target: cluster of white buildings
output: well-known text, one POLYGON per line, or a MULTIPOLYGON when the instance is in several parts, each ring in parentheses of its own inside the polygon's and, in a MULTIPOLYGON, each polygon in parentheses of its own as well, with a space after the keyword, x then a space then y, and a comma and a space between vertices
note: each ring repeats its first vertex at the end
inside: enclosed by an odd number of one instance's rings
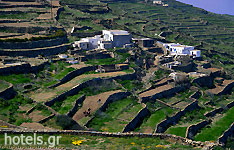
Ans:
POLYGON ((80 41, 75 41, 73 45, 74 48, 79 48, 83 50, 100 49, 105 49, 117 47, 129 47, 131 46, 131 42, 132 36, 128 31, 120 30, 103 30, 102 33, 102 35, 97 35, 93 37, 82 38, 80 41))
POLYGON ((155 5, 161 5, 165 7, 168 7, 169 5, 164 3, 163 1, 159 0, 154 0, 153 3, 155 5))
POLYGON ((170 54, 171 55, 188 55, 193 56, 197 58, 197 57, 201 57, 201 52, 200 50, 196 50, 195 51, 194 46, 181 45, 182 44, 176 43, 164 43, 163 45, 167 50, 170 54))

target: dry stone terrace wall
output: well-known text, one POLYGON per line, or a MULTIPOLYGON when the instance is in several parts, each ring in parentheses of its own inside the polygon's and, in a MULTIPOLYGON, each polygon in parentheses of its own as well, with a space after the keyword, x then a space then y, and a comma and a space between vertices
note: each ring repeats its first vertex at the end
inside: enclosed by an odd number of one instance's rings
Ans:
POLYGON ((190 98, 197 99, 200 97, 201 93, 199 90, 195 92, 188 98, 192 99, 190 98))
POLYGON ((41 70, 46 66, 44 65, 48 65, 49 63, 50 62, 45 62, 43 63, 38 65, 32 66, 29 64, 25 64, 14 66, 7 67, 1 68, 0 69, 0 75, 14 74, 25 73, 37 72, 41 70))
POLYGON ((16 33, 27 33, 31 34, 33 33, 37 33, 41 31, 45 31, 49 30, 49 27, 45 27, 33 26, 22 27, 6 26, 0 26, 0 30, 10 31, 16 33))
POLYGON ((59 53, 67 51, 69 46, 71 45, 69 44, 64 44, 60 45, 51 47, 39 48, 33 49, 29 49, 13 50, 0 50, 0 56, 11 56, 15 57, 18 56, 33 57, 37 57, 38 55, 42 55, 47 56, 59 54, 59 53))
POLYGON ((158 124, 156 128, 155 133, 163 133, 172 125, 176 124, 181 118, 183 116, 188 112, 193 110, 197 108, 199 108, 198 103, 197 99, 196 101, 195 99, 193 102, 186 106, 186 108, 184 110, 180 111, 173 116, 168 118, 168 119, 163 120, 162 122, 158 124))
POLYGON ((59 37, 59 38, 43 40, 35 41, 19 42, 0 42, 0 48, 5 49, 30 49, 37 48, 50 47, 63 44, 64 43, 68 42, 67 37, 65 36, 63 37, 59 37))
MULTIPOLYGON (((73 71, 67 74, 64 78, 59 81, 60 82, 56 84, 49 87, 49 88, 53 88, 65 83, 71 80, 77 76, 81 75, 86 72, 90 71, 94 71, 99 68, 97 67, 99 66, 90 66, 86 67, 83 67, 79 69, 73 71)), ((115 68, 115 65, 102 65, 103 69, 105 69, 105 72, 117 71, 121 71, 129 68, 129 65, 121 67, 120 68, 119 70, 106 70, 106 66, 107 67, 115 68)))
POLYGON ((56 97, 50 101, 45 102, 45 105, 50 106, 52 106, 55 102, 65 100, 67 96, 72 96, 78 93, 80 90, 93 84, 99 84, 103 82, 108 80, 110 81, 113 79, 107 79, 96 78, 89 80, 78 85, 74 87, 70 90, 67 91, 60 95, 56 97))
POLYGON ((210 88, 214 87, 213 80, 214 80, 213 77, 207 76, 202 76, 204 77, 199 77, 193 80, 192 81, 192 85, 193 83, 197 84, 202 87, 206 87, 210 88))
POLYGON ((234 123, 232 123, 232 124, 229 129, 228 129, 224 132, 222 136, 219 137, 218 142, 221 144, 225 144, 226 143, 228 138, 234 135, 234 123))
POLYGON ((62 7, 58 9, 55 19, 58 20, 59 20, 59 16, 62 11, 64 11, 64 7, 62 7))
POLYGON ((74 116, 78 109, 79 104, 82 104, 86 97, 86 95, 83 95, 77 99, 75 104, 71 110, 67 113, 67 116, 72 118, 74 116))
MULTIPOLYGON (((106 101, 96 112, 96 114, 100 112, 104 112, 107 108, 109 106, 107 105, 115 101, 123 99, 129 96, 130 95, 132 94, 129 92, 117 92, 119 93, 115 93, 109 96, 106 101)), ((87 121, 87 123, 83 126, 87 126, 85 127, 89 126, 89 125, 93 120, 95 118, 95 114, 91 119, 87 121)))
POLYGON ((9 88, 7 88, 3 91, 0 92, 0 98, 2 98, 6 100, 8 100, 14 98, 17 94, 13 87, 13 86, 10 82, 8 87, 9 88))
POLYGON ((49 101, 45 102, 45 105, 50 106, 52 106, 55 102, 64 100, 68 96, 72 96, 78 93, 80 90, 93 84, 99 84, 105 81, 110 81, 118 79, 127 80, 132 80, 136 78, 136 74, 135 72, 131 74, 130 74, 115 76, 117 77, 105 78, 95 78, 80 84, 67 91, 60 95, 49 101))
POLYGON ((133 131, 140 125, 141 125, 145 117, 149 116, 150 115, 150 111, 147 109, 146 104, 143 109, 139 111, 139 112, 136 116, 131 122, 127 124, 123 130, 123 132, 128 132, 133 131))
POLYGON ((73 71, 67 74, 64 78, 60 80, 60 82, 54 85, 53 85, 50 87, 48 88, 53 88, 65 83, 71 80, 77 76, 78 76, 86 72, 96 70, 97 68, 97 66, 87 66, 89 67, 84 67, 73 71))
MULTIPOLYGON (((204 114, 206 117, 213 117, 218 113, 220 113, 224 111, 224 108, 219 108, 215 109, 211 111, 204 114)), ((227 109, 228 109, 232 108, 234 105, 234 101, 229 103, 225 106, 227 109)))
POLYGON ((51 119, 55 116, 55 114, 51 114, 51 115, 47 117, 42 119, 39 121, 37 122, 40 123, 44 123, 51 119))
POLYGON ((160 98, 167 97, 173 94, 177 93, 181 91, 183 91, 188 87, 186 86, 176 86, 176 87, 168 89, 169 90, 165 90, 161 92, 155 94, 155 95, 144 97, 142 97, 142 102, 145 103, 151 100, 155 100, 160 98))
POLYGON ((211 120, 205 120, 197 124, 193 125, 191 125, 187 128, 186 133, 186 138, 191 139, 193 139, 196 134, 197 134, 200 129, 211 123, 211 120))
POLYGON ((60 135, 62 134, 81 135, 99 136, 108 137, 131 137, 150 138, 157 138, 164 139, 170 141, 176 142, 187 145, 191 145, 194 147, 205 147, 206 145, 206 143, 198 141, 193 141, 189 139, 178 136, 168 134, 156 133, 152 134, 140 133, 133 133, 129 132, 125 133, 119 133, 101 132, 91 131, 73 130, 35 130, 25 129, 27 130, 19 129, 6 129, 0 128, 0 134, 6 134, 4 133, 11 134, 31 134, 35 133, 40 134, 60 135))

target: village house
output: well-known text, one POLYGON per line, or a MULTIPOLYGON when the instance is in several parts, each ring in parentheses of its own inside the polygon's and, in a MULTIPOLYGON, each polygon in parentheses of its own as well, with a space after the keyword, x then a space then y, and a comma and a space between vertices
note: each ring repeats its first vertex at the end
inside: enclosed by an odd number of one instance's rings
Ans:
POLYGON ((162 5, 164 3, 160 0, 154 0, 153 3, 155 5, 162 5))
POLYGON ((132 40, 135 45, 137 45, 142 48, 154 47, 154 41, 155 43, 154 39, 148 38, 133 38, 132 40))
POLYGON ((201 52, 200 50, 196 50, 195 51, 194 46, 181 45, 182 44, 176 43, 164 43, 163 45, 167 50, 170 54, 171 55, 188 55, 193 56, 197 58, 197 57, 201 57, 201 52))
POLYGON ((130 43, 131 45, 131 40, 132 36, 128 31, 120 30, 103 30, 103 34, 101 35, 97 35, 93 37, 82 38, 80 41, 75 41, 73 45, 74 48, 79 48, 83 50, 101 49, 105 49, 117 47, 124 47, 127 46, 128 48, 130 43))
POLYGON ((131 42, 132 36, 129 32, 128 34, 128 31, 120 30, 103 30, 103 41, 111 41, 112 43, 112 47, 122 47, 127 44, 130 44, 131 42))

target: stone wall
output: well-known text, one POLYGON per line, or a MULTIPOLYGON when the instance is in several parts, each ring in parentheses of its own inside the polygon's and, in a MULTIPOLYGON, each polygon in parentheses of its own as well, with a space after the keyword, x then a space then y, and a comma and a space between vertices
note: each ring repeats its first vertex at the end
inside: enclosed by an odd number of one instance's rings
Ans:
POLYGON ((211 123, 211 120, 205 120, 203 121, 202 121, 194 125, 190 125, 187 129, 186 132, 186 136, 185 134, 186 138, 191 139, 193 139, 196 134, 197 134, 200 129, 211 123))
MULTIPOLYGON (((94 71, 99 68, 97 67, 99 66, 89 66, 87 67, 83 67, 79 69, 73 71, 69 73, 56 84, 49 87, 49 88, 53 88, 65 83, 71 80, 77 76, 81 75, 86 72, 90 71, 94 71)), ((105 69, 105 73, 106 72, 121 71, 129 68, 129 66, 125 67, 124 65, 124 67, 120 67, 119 71, 118 69, 117 71, 115 68, 115 65, 102 65, 103 69, 105 69), (110 68, 114 68, 115 69, 108 69, 110 68)))
POLYGON ((18 42, 0 42, 0 49, 27 49, 40 48, 56 46, 56 45, 60 45, 67 42, 68 41, 66 36, 62 37, 61 37, 53 39, 42 40, 34 41, 18 42))
POLYGON ((49 87, 49 88, 53 88, 65 83, 71 80, 77 76, 78 76, 84 73, 89 71, 93 71, 97 69, 97 66, 90 66, 86 67, 83 67, 79 69, 73 71, 69 73, 59 81, 60 82, 56 84, 49 87))
POLYGON ((62 7, 58 9, 55 19, 58 21, 59 20, 59 16, 62 11, 64 11, 64 7, 62 7))
POLYGON ((192 79, 192 83, 195 83, 202 87, 204 87, 213 88, 214 86, 213 81, 214 79, 212 77, 208 76, 202 76, 204 77, 199 77, 193 80, 192 79))
POLYGON ((110 103, 113 103, 115 101, 126 98, 127 97, 132 94, 129 92, 117 92, 119 93, 115 93, 109 96, 105 103, 99 108, 99 111, 105 111, 110 103))
POLYGON ((71 45, 69 44, 63 44, 61 45, 60 45, 52 47, 39 48, 33 49, 29 49, 13 50, 0 50, 0 56, 14 56, 12 57, 20 56, 33 57, 37 57, 38 55, 42 55, 47 56, 59 54, 59 53, 67 51, 69 46, 71 45))
POLYGON ((67 91, 66 91, 60 95, 49 101, 45 102, 45 105, 50 106, 52 106, 55 102, 64 100, 64 98, 65 100, 67 96, 72 96, 76 94, 82 89, 93 84, 100 84, 105 81, 109 80, 109 81, 113 79, 107 79, 95 78, 90 80, 89 80, 78 85, 67 91))
POLYGON ((234 123, 232 123, 232 124, 229 129, 228 129, 224 132, 222 136, 219 137, 218 142, 221 144, 225 144, 226 143, 228 138, 234 135, 234 123))
POLYGON ((201 93, 198 89, 197 91, 192 94, 189 98, 192 99, 190 98, 197 99, 200 97, 201 93))
POLYGON ((97 113, 104 112, 110 103, 111 103, 118 100, 123 99, 129 96, 130 95, 132 94, 129 92, 117 92, 119 93, 115 93, 109 96, 104 104, 97 110, 95 114, 91 119, 86 122, 84 126, 88 127, 91 122, 92 122, 95 117, 97 113))
MULTIPOLYGON (((215 109, 211 111, 204 114, 206 117, 213 117, 218 113, 220 113, 224 111, 224 108, 219 108, 215 109)), ((225 106, 228 110, 229 109, 232 108, 234 105, 234 101, 233 101, 229 103, 225 106)))
POLYGON ((219 108, 215 109, 211 111, 204 114, 206 117, 214 117, 217 113, 221 113, 224 109, 222 108, 219 108))
POLYGON ((10 82, 8 87, 9 88, 7 88, 4 90, 0 92, 0 98, 2 98, 6 100, 8 100, 14 98, 17 94, 17 93, 14 89, 12 84, 10 82))
POLYGON ((140 110, 134 119, 127 124, 123 130, 123 132, 127 132, 134 131, 137 127, 141 125, 145 117, 149 116, 150 115, 150 111, 148 110, 146 106, 141 110, 140 110))
POLYGON ((82 104, 86 97, 86 95, 83 95, 77 99, 74 106, 73 107, 67 114, 67 116, 72 118, 74 115, 78 110, 79 104, 82 104))
POLYGON ((183 91, 188 87, 186 86, 177 86, 168 90, 165 90, 159 93, 157 93, 154 95, 146 97, 142 97, 142 102, 145 103, 151 100, 155 100, 160 98, 167 97, 178 92, 183 91))
MULTIPOLYGON (((41 31, 48 31, 49 29, 49 27, 45 27, 33 26, 18 27, 14 26, 16 27, 12 26, 1 26, 0 29, 1 30, 5 31, 4 30, 13 32, 14 33, 27 33, 31 34, 40 32, 41 31)), ((7 15, 9 12, 6 12, 7 15)))
POLYGON ((231 83, 225 86, 222 90, 223 91, 221 91, 216 95, 220 95, 218 96, 223 95, 230 93, 231 93, 231 91, 234 86, 234 82, 231 83))
POLYGON ((51 114, 51 115, 47 117, 42 119, 39 121, 37 122, 40 123, 44 123, 51 119, 55 116, 55 114, 51 114))
POLYGON ((42 69, 46 66, 44 65, 50 64, 47 62, 45 62, 39 65, 32 66, 29 64, 24 64, 15 66, 11 66, 2 68, 0 68, 0 75, 16 74, 25 73, 37 72, 41 70, 44 70, 42 69))
POLYGON ((50 106, 52 106, 55 102, 64 100, 68 96, 72 96, 76 94, 82 89, 93 84, 100 84, 104 82, 105 81, 110 81, 118 79, 125 80, 131 80, 135 79, 136 75, 135 71, 134 73, 130 74, 115 76, 117 77, 105 78, 95 78, 82 83, 78 85, 67 91, 66 91, 60 95, 49 101, 45 102, 45 105, 50 106))
POLYGON ((158 138, 170 141, 170 142, 174 142, 179 143, 186 145, 190 145, 194 147, 205 147, 206 145, 206 143, 198 141, 193 141, 189 139, 178 136, 168 134, 156 133, 153 134, 149 133, 134 133, 130 132, 124 133, 119 133, 101 132, 93 131, 75 130, 41 130, 23 129, 0 129, 0 134, 5 134, 3 133, 12 134, 34 134, 32 133, 42 134, 59 135, 63 134, 82 135, 98 136, 109 137, 130 137, 149 138, 158 138))
POLYGON ((197 99, 196 101, 195 99, 194 101, 185 107, 184 110, 180 111, 173 116, 168 118, 168 119, 163 120, 162 122, 158 124, 156 128, 155 133, 163 133, 172 125, 176 124, 181 118, 183 116, 188 112, 193 110, 197 108, 199 108, 198 103, 197 99))

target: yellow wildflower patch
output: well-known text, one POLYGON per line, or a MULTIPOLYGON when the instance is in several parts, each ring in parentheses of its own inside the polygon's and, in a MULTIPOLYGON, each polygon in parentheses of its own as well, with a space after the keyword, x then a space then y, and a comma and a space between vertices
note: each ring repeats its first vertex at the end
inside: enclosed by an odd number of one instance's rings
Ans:
POLYGON ((85 140, 73 140, 72 143, 74 145, 78 145, 82 144, 85 140))
POLYGON ((165 149, 167 148, 163 145, 157 145, 156 148, 161 148, 165 149))

